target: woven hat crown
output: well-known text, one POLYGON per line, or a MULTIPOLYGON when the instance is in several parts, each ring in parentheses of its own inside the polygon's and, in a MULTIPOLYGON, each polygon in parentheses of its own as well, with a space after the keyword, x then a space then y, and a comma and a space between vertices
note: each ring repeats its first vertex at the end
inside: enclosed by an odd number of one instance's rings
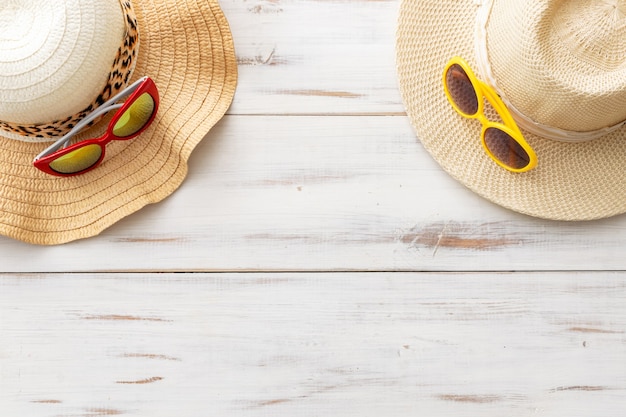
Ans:
POLYGON ((125 86, 132 71, 137 36, 132 33, 136 28, 133 23, 134 16, 129 0, 71 0, 42 2, 38 0, 4 0, 0 5, 0 136, 27 141, 39 141, 52 140, 66 133, 76 121, 125 86))
POLYGON ((519 113, 539 124, 575 132, 587 132, 612 126, 626 120, 626 0, 517 0, 513 1, 493 0, 485 24, 486 59, 496 88, 519 113))

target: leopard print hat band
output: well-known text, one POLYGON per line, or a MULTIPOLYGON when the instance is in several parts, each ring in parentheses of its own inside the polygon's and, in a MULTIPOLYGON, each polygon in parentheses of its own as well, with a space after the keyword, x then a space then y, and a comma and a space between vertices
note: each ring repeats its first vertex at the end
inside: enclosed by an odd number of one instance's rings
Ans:
POLYGON ((139 44, 139 36, 137 22, 130 0, 98 0, 88 1, 74 0, 63 2, 41 2, 34 0, 16 0, 0 5, 0 21, 3 27, 0 31, 0 137, 32 142, 52 141, 68 132, 77 122, 122 89, 129 83, 136 61, 139 44), (17 6, 19 18, 5 24, 2 18, 3 11, 12 8, 9 15, 14 16, 17 6))

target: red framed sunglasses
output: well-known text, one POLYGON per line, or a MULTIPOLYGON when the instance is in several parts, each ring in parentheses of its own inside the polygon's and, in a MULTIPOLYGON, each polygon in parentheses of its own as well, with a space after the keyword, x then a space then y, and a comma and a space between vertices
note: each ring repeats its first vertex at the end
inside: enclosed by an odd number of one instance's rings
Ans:
POLYGON ((129 140, 141 134, 153 121, 158 109, 159 99, 157 87, 151 78, 143 77, 132 84, 107 101, 79 122, 65 135, 36 156, 33 162, 34 166, 42 171, 52 175, 61 176, 71 176, 84 173, 98 166, 104 158, 106 145, 113 140, 129 140), (70 145, 70 139, 99 117, 112 110, 117 110, 110 122, 105 133, 98 138, 86 139, 70 145))

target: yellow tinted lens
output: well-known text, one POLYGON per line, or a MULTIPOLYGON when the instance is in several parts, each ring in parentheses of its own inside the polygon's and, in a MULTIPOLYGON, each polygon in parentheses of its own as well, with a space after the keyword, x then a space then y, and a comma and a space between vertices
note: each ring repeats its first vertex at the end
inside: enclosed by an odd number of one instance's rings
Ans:
POLYGON ((57 172, 64 174, 73 174, 84 170, 96 164, 102 154, 102 150, 100 146, 95 144, 90 144, 73 151, 56 159, 49 164, 50 168, 57 172))
POLYGON ((115 124, 113 128, 113 134, 118 137, 126 137, 134 134, 146 125, 153 113, 155 105, 154 101, 151 95, 147 93, 142 93, 121 116, 115 124))

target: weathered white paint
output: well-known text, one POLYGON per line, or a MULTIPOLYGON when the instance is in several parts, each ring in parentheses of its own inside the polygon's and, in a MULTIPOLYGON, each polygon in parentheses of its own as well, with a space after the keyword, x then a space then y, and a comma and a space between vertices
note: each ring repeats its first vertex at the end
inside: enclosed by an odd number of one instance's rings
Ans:
POLYGON ((137 212, 104 232, 101 236, 56 247, 35 247, 0 238, 0 264, 3 271, 44 272, 49 271, 272 270, 625 270, 626 216, 590 223, 562 223, 535 219, 505 210, 471 193, 440 170, 415 137, 405 117, 373 116, 227 116, 191 156, 190 172, 182 187, 165 201, 137 212))
POLYGON ((411 273, 251 273, 245 274, 114 274, 5 276, 0 281, 0 408, 5 416, 207 416, 389 416, 412 415, 443 416, 618 416, 626 407, 626 273, 441 274, 411 273))
POLYGON ((267 0, 256 1, 226 0, 221 2, 232 29, 240 70, 238 90, 230 113, 235 114, 389 114, 400 114, 404 112, 397 86, 395 67, 395 32, 399 2, 395 0, 367 1, 267 0))
POLYGON ((158 204, 139 211, 105 231, 101 236, 54 248, 34 247, 0 237, 0 269, 13 272, 210 270, 563 270, 625 270, 626 260, 621 249, 626 242, 626 216, 598 222, 567 224, 538 220, 504 210, 472 194, 446 175, 422 148, 404 114, 397 88, 394 57, 395 23, 399 1, 253 1, 231 0, 221 2, 232 26, 240 67, 240 82, 230 114, 213 129, 192 155, 188 178, 174 195, 158 204))
POLYGON ((626 217, 571 224, 532 219, 503 209, 474 195, 442 172, 420 145, 407 121, 397 90, 393 49, 398 1, 222 0, 222 5, 232 26, 240 67, 240 82, 232 108, 192 154, 188 179, 174 195, 125 219, 96 237, 56 247, 37 247, 0 237, 0 330, 0 416, 53 417, 86 416, 377 416, 571 416, 620 416, 626 408, 626 278, 625 269, 626 217), (456 273, 405 273, 401 271, 460 271, 456 273))

